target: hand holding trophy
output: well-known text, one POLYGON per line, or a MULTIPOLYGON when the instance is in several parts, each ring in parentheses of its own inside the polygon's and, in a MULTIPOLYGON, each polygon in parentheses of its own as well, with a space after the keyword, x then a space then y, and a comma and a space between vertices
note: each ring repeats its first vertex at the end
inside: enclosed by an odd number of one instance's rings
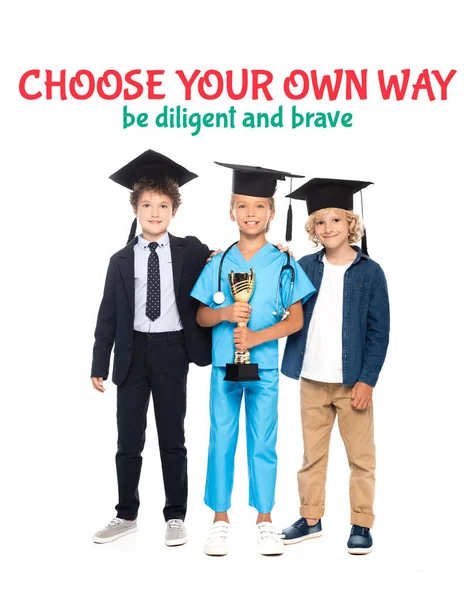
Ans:
MULTIPOLYGON (((256 381, 260 380, 258 373, 258 364, 254 363, 250 363, 250 353, 248 349, 246 350, 235 350, 234 355, 234 362, 226 364, 226 375, 224 379, 228 381, 256 381)), ((250 272, 236 273, 232 270, 229 274, 229 282, 232 295, 236 302, 249 302, 254 290, 255 284, 255 272, 250 268, 250 272)), ((247 327, 247 322, 238 322, 236 326, 243 327, 247 327)))

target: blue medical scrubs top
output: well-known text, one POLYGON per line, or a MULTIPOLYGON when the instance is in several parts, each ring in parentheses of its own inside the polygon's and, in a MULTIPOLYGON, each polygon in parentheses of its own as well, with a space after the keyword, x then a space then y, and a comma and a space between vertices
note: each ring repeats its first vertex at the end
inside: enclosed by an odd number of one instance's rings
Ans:
MULTIPOLYGON (((295 260, 291 258, 291 264, 295 270, 295 279, 290 301, 291 270, 286 269, 280 279, 281 268, 287 264, 287 254, 281 252, 268 242, 247 262, 235 244, 228 253, 223 262, 221 280, 221 290, 225 296, 225 302, 219 306, 213 302, 213 295, 218 289, 218 271, 223 254, 216 256, 206 265, 191 292, 191 296, 213 309, 225 307, 234 303, 227 275, 231 272, 249 272, 252 267, 255 273, 254 291, 249 303, 252 307, 251 317, 247 327, 255 331, 267 328, 281 321, 283 309, 281 294, 285 307, 300 300, 304 303, 316 290, 304 271, 295 260), (273 315, 274 310, 281 315, 273 315), (279 297, 277 306, 277 289, 279 297)), ((218 368, 233 362, 235 348, 232 335, 237 324, 226 321, 213 326, 212 351, 212 364, 218 368)), ((278 340, 273 340, 249 349, 251 363, 258 363, 260 369, 278 369, 278 340)))

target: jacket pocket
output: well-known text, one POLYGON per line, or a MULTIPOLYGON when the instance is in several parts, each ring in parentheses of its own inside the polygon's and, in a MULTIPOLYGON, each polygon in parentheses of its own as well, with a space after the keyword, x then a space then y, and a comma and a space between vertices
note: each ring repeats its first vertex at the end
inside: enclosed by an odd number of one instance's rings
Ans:
POLYGON ((354 282, 351 287, 351 306, 357 309, 367 309, 369 304, 371 291, 371 286, 369 282, 360 281, 358 282, 354 282))

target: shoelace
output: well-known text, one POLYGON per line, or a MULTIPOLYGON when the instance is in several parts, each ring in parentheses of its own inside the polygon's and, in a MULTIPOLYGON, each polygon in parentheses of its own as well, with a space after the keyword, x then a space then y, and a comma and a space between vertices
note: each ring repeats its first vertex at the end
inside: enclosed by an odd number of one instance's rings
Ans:
POLYGON ((122 524, 124 520, 116 517, 117 518, 112 519, 108 524, 108 527, 112 527, 113 528, 118 526, 122 524))
POLYGON ((261 539, 266 539, 270 538, 276 541, 281 539, 283 536, 283 534, 279 533, 273 524, 268 522, 258 523, 258 528, 261 539))
POLYGON ((180 529, 181 527, 181 522, 176 519, 172 519, 168 521, 168 528, 171 529, 180 529))
POLYGON ((293 527, 298 528, 300 527, 298 526, 305 524, 306 526, 306 519, 304 518, 299 518, 293 525, 293 527))
POLYGON ((228 529, 228 525, 226 524, 217 524, 219 525, 214 524, 211 528, 208 534, 207 539, 208 541, 215 540, 220 538, 225 540, 227 536, 228 529))
POLYGON ((367 536, 368 530, 369 528, 358 526, 352 526, 351 531, 351 535, 361 535, 365 537, 367 536))

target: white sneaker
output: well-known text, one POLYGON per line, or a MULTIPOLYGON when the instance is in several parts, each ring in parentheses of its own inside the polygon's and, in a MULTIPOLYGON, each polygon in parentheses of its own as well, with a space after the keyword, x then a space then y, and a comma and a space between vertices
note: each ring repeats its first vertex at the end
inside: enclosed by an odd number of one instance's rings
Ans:
POLYGON ((276 528, 271 522, 262 522, 257 525, 257 536, 260 552, 263 555, 281 555, 284 551, 284 545, 281 533, 276 528))
POLYGON ((222 521, 216 521, 211 527, 205 540, 204 551, 207 555, 214 556, 222 556, 227 555, 228 551, 227 546, 227 538, 229 523, 222 521))
POLYGON ((114 518, 102 529, 95 533, 92 539, 96 543, 100 543, 100 544, 112 542, 126 535, 133 533, 137 530, 137 520, 126 520, 119 518, 114 518))

